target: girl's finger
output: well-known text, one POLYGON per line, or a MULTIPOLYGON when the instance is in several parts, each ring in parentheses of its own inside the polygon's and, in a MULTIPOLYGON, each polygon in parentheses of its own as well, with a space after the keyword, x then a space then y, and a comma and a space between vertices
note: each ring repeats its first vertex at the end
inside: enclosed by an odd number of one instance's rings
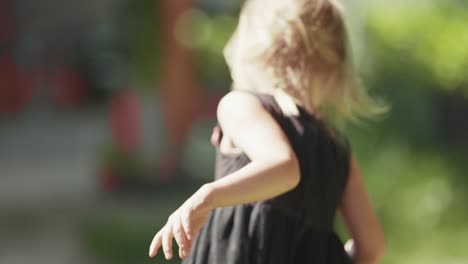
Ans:
POLYGON ((174 237, 181 250, 182 254, 180 254, 180 257, 183 258, 183 256, 185 253, 187 245, 188 240, 184 231, 181 223, 179 218, 178 218, 174 220, 173 229, 173 231, 174 237))
POLYGON ((182 250, 179 246, 179 257, 182 259, 184 259, 184 257, 182 253, 182 250))
POLYGON ((149 250, 149 255, 150 257, 154 257, 156 256, 158 251, 161 246, 162 242, 161 238, 161 231, 159 231, 154 237, 151 243, 149 250))
POLYGON ((180 259, 184 259, 188 258, 191 252, 192 245, 192 241, 188 240, 187 239, 187 244, 183 252, 181 248, 179 248, 179 256, 182 258, 180 259))
POLYGON ((182 225, 188 240, 192 240, 193 238, 193 232, 191 223, 190 214, 188 211, 189 210, 185 210, 183 211, 182 212, 181 219, 181 223, 182 225))
POLYGON ((191 252, 192 246, 192 241, 188 240, 186 250, 185 248, 184 259, 189 257, 191 252))
POLYGON ((172 225, 170 225, 165 227, 162 236, 162 245, 165 257, 168 260, 172 259, 173 254, 172 249, 172 240, 173 238, 172 225))

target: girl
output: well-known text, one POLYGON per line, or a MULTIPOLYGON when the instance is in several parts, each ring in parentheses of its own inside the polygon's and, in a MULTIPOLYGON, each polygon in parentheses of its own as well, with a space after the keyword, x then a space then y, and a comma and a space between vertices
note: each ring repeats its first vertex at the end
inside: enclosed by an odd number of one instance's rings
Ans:
POLYGON ((213 141, 218 147, 215 181, 204 185, 170 216, 166 224, 155 236, 150 247, 150 256, 154 257, 161 246, 167 259, 173 258, 172 241, 174 237, 179 247, 179 255, 186 264, 276 263, 281 264, 308 263, 376 263, 383 253, 384 247, 383 233, 370 203, 356 162, 345 139, 327 121, 326 114, 332 111, 347 119, 356 119, 361 116, 371 116, 385 111, 384 107, 375 103, 358 84, 352 70, 347 49, 345 28, 339 6, 333 0, 251 0, 246 2, 241 14, 238 27, 225 50, 225 56, 232 74, 233 90, 220 101, 217 112, 219 126, 214 130, 213 141), (340 212, 353 239, 345 248, 332 229, 336 211, 340 212))

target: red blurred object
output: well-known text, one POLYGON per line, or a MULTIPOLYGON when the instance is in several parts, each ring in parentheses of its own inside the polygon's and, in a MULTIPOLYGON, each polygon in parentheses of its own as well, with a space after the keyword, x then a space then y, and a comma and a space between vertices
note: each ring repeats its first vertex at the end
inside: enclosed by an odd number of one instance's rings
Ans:
POLYGON ((27 97, 25 92, 21 88, 23 87, 18 87, 18 77, 17 70, 12 53, 12 50, 14 46, 15 35, 14 18, 10 15, 15 12, 12 11, 13 1, 8 1, 0 0, 0 76, 0 114, 13 114, 18 112, 26 100, 27 97))
POLYGON ((86 86, 82 76, 78 71, 72 69, 62 68, 52 74, 49 80, 53 93, 57 103, 62 106, 73 106, 80 105, 84 100, 86 96, 86 86))
POLYGON ((0 57, 0 113, 7 114, 14 114, 21 110, 21 109, 31 96, 34 83, 38 79, 31 73, 18 73, 18 72, 11 55, 8 54, 0 57))
POLYGON ((166 183, 170 182, 171 179, 176 168, 176 159, 173 157, 169 155, 165 156, 163 156, 159 159, 158 164, 157 173, 158 171, 158 178, 161 183, 166 183))
POLYGON ((109 124, 114 141, 125 151, 128 152, 134 151, 141 143, 142 139, 141 108, 141 103, 137 94, 131 91, 124 91, 113 97, 110 104, 109 111, 109 124))
POLYGON ((216 113, 218 104, 224 94, 209 94, 205 93, 201 98, 201 102, 198 106, 198 108, 196 114, 194 118, 194 122, 202 122, 206 121, 211 120, 216 117, 216 113))
POLYGON ((101 189, 105 191, 110 192, 115 190, 121 186, 121 182, 120 178, 113 174, 112 170, 108 169, 109 170, 105 170, 100 179, 100 185, 101 189))

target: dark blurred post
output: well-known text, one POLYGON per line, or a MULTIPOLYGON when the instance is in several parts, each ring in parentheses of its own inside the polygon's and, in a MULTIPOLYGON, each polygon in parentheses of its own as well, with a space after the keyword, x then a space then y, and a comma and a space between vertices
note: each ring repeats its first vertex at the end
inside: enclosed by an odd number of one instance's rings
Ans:
POLYGON ((200 88, 196 79, 193 58, 190 50, 185 47, 177 40, 175 32, 177 23, 182 14, 191 8, 195 0, 164 0, 161 2, 162 34, 162 60, 161 106, 163 115, 163 119, 168 133, 169 139, 167 150, 168 151, 160 161, 160 167, 159 171, 161 180, 166 181, 175 174, 181 174, 175 172, 179 165, 183 148, 190 131, 194 119, 197 111, 197 104, 200 94, 200 88))

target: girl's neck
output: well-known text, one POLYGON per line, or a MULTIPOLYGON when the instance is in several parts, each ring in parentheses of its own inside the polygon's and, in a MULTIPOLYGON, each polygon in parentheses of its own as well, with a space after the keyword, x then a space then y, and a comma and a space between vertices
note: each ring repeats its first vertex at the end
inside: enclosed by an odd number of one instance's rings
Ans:
POLYGON ((242 88, 242 86, 235 86, 234 89, 244 91, 263 94, 267 94, 273 96, 278 105, 282 111, 284 115, 291 116, 296 116, 300 115, 300 111, 299 107, 310 115, 314 117, 318 120, 322 120, 322 115, 303 100, 303 98, 307 98, 307 95, 300 96, 296 94, 293 94, 283 89, 275 88, 277 89, 250 89, 242 88))
POLYGON ((277 89, 271 94, 275 99, 281 109, 285 115, 290 116, 296 116, 300 115, 299 106, 309 114, 317 119, 321 119, 321 116, 319 112, 314 110, 312 107, 306 105, 300 100, 287 92, 283 90, 277 89))

